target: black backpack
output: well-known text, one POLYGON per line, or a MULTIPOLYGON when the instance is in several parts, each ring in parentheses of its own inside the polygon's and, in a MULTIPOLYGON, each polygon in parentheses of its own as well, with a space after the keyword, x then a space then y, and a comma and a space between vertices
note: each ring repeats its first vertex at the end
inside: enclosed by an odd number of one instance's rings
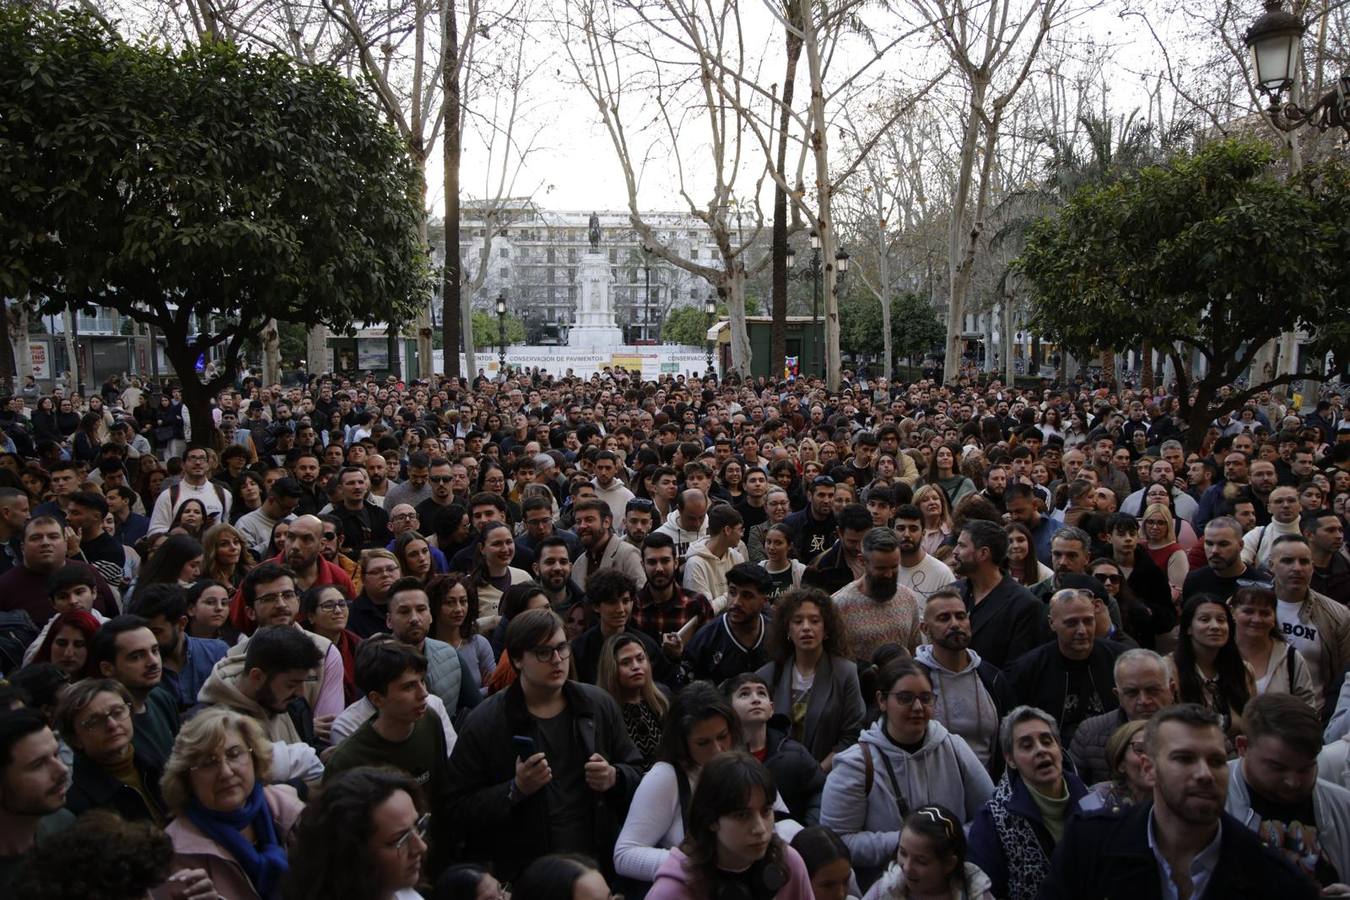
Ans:
POLYGON ((38 636, 39 630, 25 610, 0 612, 0 674, 8 675, 21 667, 25 651, 38 636))

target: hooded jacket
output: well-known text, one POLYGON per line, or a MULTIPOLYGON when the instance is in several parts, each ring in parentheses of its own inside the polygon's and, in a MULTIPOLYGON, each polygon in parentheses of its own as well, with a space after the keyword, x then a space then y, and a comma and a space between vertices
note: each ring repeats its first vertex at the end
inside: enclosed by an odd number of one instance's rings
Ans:
POLYGON ((238 687, 239 679, 244 675, 245 655, 242 648, 246 645, 239 645, 217 663, 206 683, 202 687, 198 698, 203 704, 220 705, 235 710, 256 720, 271 740, 286 743, 306 743, 288 712, 274 712, 263 707, 254 699, 244 694, 238 687))
MULTIPOLYGON (((959 885, 953 885, 954 891, 952 895, 960 900, 993 900, 992 881, 975 863, 967 862, 963 864, 962 879, 959 885)), ((901 865, 897 862, 891 864, 880 879, 868 890, 862 900, 905 900, 911 896, 901 865)))
POLYGON ((679 521, 679 509, 672 509, 664 522, 656 531, 669 535, 676 544, 677 560, 683 560, 689 553, 692 545, 707 537, 707 520, 706 515, 697 530, 687 530, 682 527, 679 521))
POLYGON ((945 668, 934 658, 932 645, 925 644, 917 648, 914 659, 929 672, 935 695, 935 716, 949 730, 961 736, 991 773, 998 774, 1002 772, 1002 755, 998 750, 998 731, 1001 718, 1016 705, 1010 685, 1001 671, 983 660, 972 650, 966 650, 970 658, 966 667, 959 672, 945 668))
POLYGON ((690 549, 685 563, 682 586, 687 590, 698 592, 709 598, 716 612, 725 608, 728 585, 726 575, 736 564, 746 561, 740 545, 729 548, 723 556, 714 555, 707 540, 696 542, 690 549))
MULTIPOLYGON (((1326 858, 1334 867, 1344 881, 1350 871, 1350 810, 1350 791, 1340 785, 1319 777, 1313 786, 1312 799, 1318 841, 1326 858)), ((1230 775, 1225 811, 1258 835, 1262 833, 1262 817, 1252 808, 1250 789, 1245 780, 1242 759, 1229 762, 1230 775)))
MULTIPOLYGON (((647 900, 712 900, 720 895, 718 891, 691 884, 690 874, 685 867, 686 856, 678 849, 672 849, 658 870, 652 888, 646 894, 647 900)), ((773 900, 814 900, 810 876, 800 855, 790 846, 783 846, 783 860, 787 873, 787 882, 773 896, 773 900)))
POLYGON ((850 850, 860 886, 866 889, 896 854, 904 814, 925 804, 941 804, 968 822, 993 793, 995 787, 988 773, 963 738, 948 731, 939 721, 929 721, 926 737, 917 752, 911 755, 897 745, 883 732, 884 717, 862 733, 857 744, 837 754, 823 793, 820 823, 836 831, 850 850), (871 752, 873 774, 869 780, 863 752, 871 752), (898 800, 889 775, 892 770, 903 798, 898 800))

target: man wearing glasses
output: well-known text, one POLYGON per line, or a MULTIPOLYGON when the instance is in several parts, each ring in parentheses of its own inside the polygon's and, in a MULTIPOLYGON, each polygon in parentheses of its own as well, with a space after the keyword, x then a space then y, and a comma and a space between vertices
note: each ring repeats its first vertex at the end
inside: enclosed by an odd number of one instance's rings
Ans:
POLYGON ((183 458, 182 479, 161 492, 155 503, 147 533, 152 536, 167 532, 171 526, 178 509, 187 499, 198 499, 203 505, 207 515, 217 522, 228 521, 231 497, 225 489, 209 480, 207 448, 196 444, 187 450, 183 458))
POLYGON ((605 872, 612 871, 613 846, 640 776, 641 756, 626 732, 618 704, 601 689, 570 680, 572 647, 565 637, 563 621, 549 609, 535 609, 513 617, 505 636, 507 656, 518 677, 508 688, 487 699, 466 721, 450 759, 450 797, 446 806, 469 839, 469 856, 489 860, 501 880, 513 880, 530 861, 548 853, 580 853, 601 861, 605 872))

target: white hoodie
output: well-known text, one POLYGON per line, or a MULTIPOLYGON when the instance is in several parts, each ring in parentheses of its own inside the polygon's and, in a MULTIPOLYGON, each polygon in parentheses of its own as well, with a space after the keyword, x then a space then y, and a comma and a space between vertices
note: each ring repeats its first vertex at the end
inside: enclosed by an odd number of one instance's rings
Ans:
POLYGON ((716 556, 709 547, 708 540, 704 538, 690 547, 684 570, 683 585, 685 590, 701 593, 711 601, 715 612, 720 612, 726 607, 728 586, 726 576, 732 567, 747 560, 743 544, 732 547, 722 556, 716 556))
POLYGON ((682 561, 688 556, 693 544, 708 537, 706 514, 697 531, 685 530, 679 522, 679 509, 672 509, 665 521, 657 530, 671 537, 676 544, 677 558, 682 561))

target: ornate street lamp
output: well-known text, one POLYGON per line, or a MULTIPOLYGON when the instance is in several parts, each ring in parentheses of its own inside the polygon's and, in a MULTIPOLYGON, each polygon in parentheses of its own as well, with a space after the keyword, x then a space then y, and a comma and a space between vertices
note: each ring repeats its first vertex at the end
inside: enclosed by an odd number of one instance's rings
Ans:
POLYGON ((506 310, 506 301, 504 293, 499 293, 496 302, 496 311, 499 321, 499 371, 504 374, 505 370, 506 340, 506 328, 505 324, 506 310))
MULTIPOLYGON (((716 303, 710 296, 706 301, 705 305, 706 323, 706 330, 711 331, 716 313, 716 303)), ((707 340, 707 371, 711 373, 713 369, 714 340, 707 340)))
POLYGON ((820 342, 821 334, 819 312, 821 297, 823 269, 821 257, 821 240, 818 232, 813 229, 810 233, 810 246, 813 254, 800 271, 790 271, 795 267, 796 257, 795 250, 789 245, 785 257, 785 263, 788 270, 787 277, 794 280, 811 279, 813 284, 813 300, 812 313, 814 334, 813 343, 819 365, 821 379, 825 378, 825 361, 820 342))
POLYGON ((1253 24, 1244 37, 1244 41, 1251 53, 1257 87, 1270 101, 1268 113, 1274 125, 1282 130, 1293 131, 1305 125, 1311 125, 1322 131, 1335 127, 1346 129, 1345 141, 1350 144, 1350 73, 1343 74, 1333 89, 1325 94, 1312 107, 1304 107, 1292 101, 1282 101, 1282 96, 1298 80, 1302 37, 1307 27, 1300 18, 1282 8, 1282 0, 1265 0, 1265 11, 1253 24))

